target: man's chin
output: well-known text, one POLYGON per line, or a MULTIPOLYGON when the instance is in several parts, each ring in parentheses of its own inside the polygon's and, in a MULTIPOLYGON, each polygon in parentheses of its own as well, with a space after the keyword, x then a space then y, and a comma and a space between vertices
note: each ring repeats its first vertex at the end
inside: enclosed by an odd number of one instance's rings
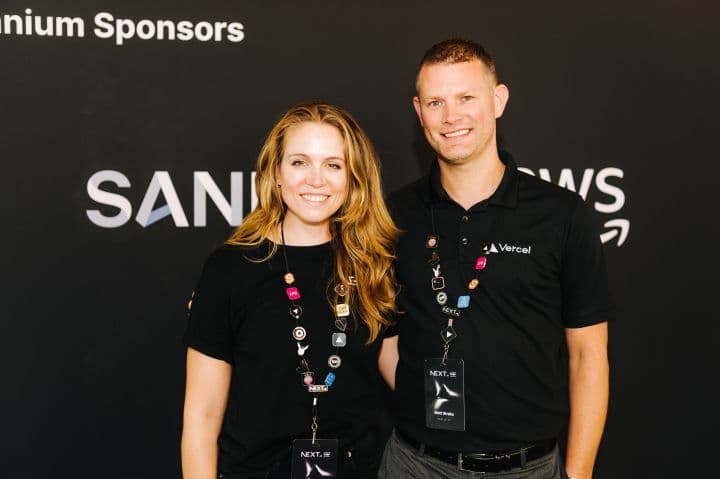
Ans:
POLYGON ((453 166, 465 164, 469 161, 470 155, 466 154, 462 154, 458 152, 451 152, 454 154, 445 154, 441 153, 438 155, 438 159, 449 165, 453 165, 453 166))

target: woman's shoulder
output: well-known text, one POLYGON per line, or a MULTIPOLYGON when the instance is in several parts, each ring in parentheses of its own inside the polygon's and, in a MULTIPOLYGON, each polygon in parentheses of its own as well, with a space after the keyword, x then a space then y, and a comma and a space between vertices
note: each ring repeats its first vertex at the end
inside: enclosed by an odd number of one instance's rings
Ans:
POLYGON ((212 251, 208 256, 204 265, 204 269, 223 274, 229 274, 238 270, 254 269, 258 265, 264 263, 268 256, 269 250, 268 242, 264 242, 256 246, 248 247, 229 244, 223 244, 212 251))

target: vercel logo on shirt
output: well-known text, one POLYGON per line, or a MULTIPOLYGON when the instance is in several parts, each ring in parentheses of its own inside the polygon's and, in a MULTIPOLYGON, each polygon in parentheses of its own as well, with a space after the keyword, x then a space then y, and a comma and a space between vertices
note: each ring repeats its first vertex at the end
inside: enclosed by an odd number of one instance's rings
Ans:
MULTIPOLYGON (((531 254, 532 246, 522 246, 512 245, 504 243, 498 243, 498 245, 500 252, 512 253, 525 254, 531 254)), ((490 250, 492 252, 492 246, 490 250)))
POLYGON ((497 247, 495 243, 491 243, 489 248, 488 253, 506 253, 525 254, 532 255, 532 245, 523 246, 519 245, 514 245, 507 243, 497 242, 497 247))

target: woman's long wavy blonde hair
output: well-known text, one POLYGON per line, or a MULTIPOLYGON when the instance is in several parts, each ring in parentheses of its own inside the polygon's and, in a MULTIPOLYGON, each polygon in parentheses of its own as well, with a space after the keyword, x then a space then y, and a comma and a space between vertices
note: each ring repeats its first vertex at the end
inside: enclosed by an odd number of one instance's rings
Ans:
MULTIPOLYGON (((243 247, 256 247, 270 239, 276 239, 278 228, 283 218, 285 208, 277 182, 277 174, 284 152, 284 140, 289 129, 304 122, 316 122, 330 125, 338 129, 343 139, 344 151, 348 174, 347 193, 344 203, 331 219, 330 233, 335 254, 335 270, 327 289, 330 304, 335 305, 334 291, 331 286, 338 283, 351 284, 350 275, 355 277, 357 285, 347 288, 346 299, 355 317, 360 317, 369 329, 369 343, 377 339, 383 326, 390 324, 392 314, 396 311, 395 298, 397 290, 392 265, 398 231, 389 214, 383 198, 379 159, 368 137, 347 111, 335 105, 320 103, 304 103, 296 106, 287 111, 269 133, 257 160, 255 184, 258 202, 256 207, 226 241, 227 244, 243 247)), ((277 244, 273 241, 268 255, 263 261, 272 257, 277 251, 277 244)))

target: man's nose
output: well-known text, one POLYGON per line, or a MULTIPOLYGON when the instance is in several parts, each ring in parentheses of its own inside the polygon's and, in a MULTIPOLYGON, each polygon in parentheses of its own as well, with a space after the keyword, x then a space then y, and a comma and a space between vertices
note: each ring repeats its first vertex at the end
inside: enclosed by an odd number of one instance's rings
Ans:
POLYGON ((449 102, 444 105, 443 113, 443 117, 442 119, 443 123, 454 123, 460 118, 459 109, 457 106, 449 102))

